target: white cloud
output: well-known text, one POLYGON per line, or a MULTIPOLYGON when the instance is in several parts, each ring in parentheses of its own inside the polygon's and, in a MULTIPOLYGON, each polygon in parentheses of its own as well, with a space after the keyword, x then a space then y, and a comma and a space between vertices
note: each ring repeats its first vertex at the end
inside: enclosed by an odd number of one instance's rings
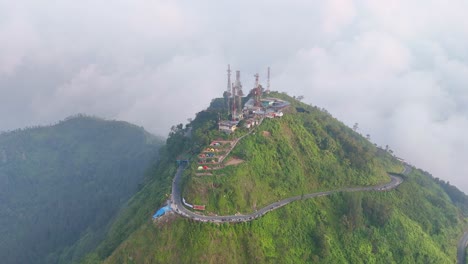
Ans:
POLYGON ((324 6, 322 12, 322 29, 324 33, 329 34, 336 34, 342 32, 340 31, 350 25, 356 16, 357 11, 353 0, 330 0, 328 1, 324 1, 323 4, 324 6))
POLYGON ((35 30, 32 25, 19 18, 14 18, 0 25, 0 77, 3 75, 9 75, 13 74, 16 68, 20 66, 25 58, 35 47, 38 41, 35 30))
POLYGON ((363 133, 369 133, 378 144, 391 146, 397 154, 432 172, 435 176, 449 180, 468 191, 468 181, 464 180, 468 167, 463 165, 468 156, 468 143, 464 133, 468 128, 468 23, 464 13, 468 6, 465 0, 402 1, 346 0, 318 1, 243 1, 233 2, 205 1, 121 0, 110 3, 101 1, 64 1, 45 3, 28 0, 14 1, 0 1, 0 125, 0 130, 54 122, 71 114, 82 112, 134 122, 164 136, 171 125, 182 122, 204 108, 214 96, 220 96, 225 86, 225 68, 227 63, 242 71, 242 80, 247 90, 253 83, 254 72, 264 73, 266 66, 272 66, 272 88, 296 95, 305 95, 307 102, 324 107, 348 124, 359 123, 363 133))

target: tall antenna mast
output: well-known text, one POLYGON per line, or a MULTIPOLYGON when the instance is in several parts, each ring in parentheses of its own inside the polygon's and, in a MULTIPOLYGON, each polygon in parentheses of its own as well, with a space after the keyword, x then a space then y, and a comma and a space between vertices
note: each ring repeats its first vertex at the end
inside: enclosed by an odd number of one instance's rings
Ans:
POLYGON ((242 89, 242 85, 240 81, 240 71, 236 70, 236 78, 234 83, 232 87, 232 119, 234 120, 240 116, 238 115, 242 112, 241 98, 243 94, 242 89))
POLYGON ((270 92, 270 67, 268 67, 267 74, 267 92, 270 92))
POLYGON ((228 68, 227 71, 228 75, 227 86, 227 92, 231 92, 231 73, 230 64, 228 64, 228 68))
POLYGON ((260 101, 261 97, 261 93, 262 93, 260 84, 259 83, 259 74, 257 73, 254 75, 255 79, 254 96, 255 102, 255 106, 259 106, 261 105, 260 101))
POLYGON ((259 74, 257 73, 254 75, 255 79, 255 87, 256 89, 259 85, 259 74))
POLYGON ((240 72, 238 69, 236 72, 236 79, 235 86, 239 86, 238 87, 241 85, 240 82, 240 72))
POLYGON ((227 71, 228 75, 227 84, 227 91, 225 93, 225 101, 227 109, 228 115, 230 114, 231 110, 230 106, 231 94, 231 73, 230 64, 228 64, 228 68, 227 71))

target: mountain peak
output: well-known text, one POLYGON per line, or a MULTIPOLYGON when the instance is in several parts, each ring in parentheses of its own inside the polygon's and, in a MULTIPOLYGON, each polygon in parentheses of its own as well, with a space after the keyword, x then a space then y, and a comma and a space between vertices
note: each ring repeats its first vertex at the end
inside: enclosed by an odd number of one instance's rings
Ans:
MULTIPOLYGON (((364 137, 331 116, 326 110, 305 104, 283 93, 271 92, 268 96, 288 103, 281 117, 267 118, 265 106, 252 103, 262 111, 256 113, 245 111, 232 115, 233 99, 215 98, 206 110, 199 112, 194 120, 185 126, 174 126, 167 140, 157 172, 145 188, 132 198, 128 208, 116 221, 104 242, 83 261, 89 263, 105 259, 110 263, 126 261, 174 263, 198 262, 257 263, 358 263, 362 262, 371 263, 453 263, 456 255, 456 241, 462 233, 464 222, 461 209, 454 204, 439 183, 419 170, 405 170, 404 164, 385 149, 378 148, 364 137), (188 215, 176 217, 173 212, 155 216, 155 223, 150 220, 156 210, 167 204, 172 189, 173 202, 179 198, 181 203, 171 209, 183 209, 203 217, 196 219, 188 215), (198 223, 194 220, 219 219, 218 224, 198 223), (223 121, 236 123, 236 129, 223 127, 223 121), (238 224, 229 224, 226 216, 241 219, 238 224), (176 162, 190 161, 186 166, 178 167, 176 162), (401 175, 391 179, 388 173, 401 175), (250 118, 259 122, 247 124, 250 118), (141 212, 137 215, 130 212, 141 212)), ((247 98, 241 97, 242 109, 252 97, 252 93, 247 98)))

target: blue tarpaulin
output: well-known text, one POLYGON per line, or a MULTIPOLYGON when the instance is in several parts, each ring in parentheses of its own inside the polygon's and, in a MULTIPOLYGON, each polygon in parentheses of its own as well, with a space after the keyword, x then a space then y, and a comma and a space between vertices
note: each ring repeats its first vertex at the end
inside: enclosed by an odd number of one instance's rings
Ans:
POLYGON ((163 215, 167 212, 171 210, 170 206, 167 206, 163 207, 156 212, 153 216, 153 219, 155 219, 163 215))

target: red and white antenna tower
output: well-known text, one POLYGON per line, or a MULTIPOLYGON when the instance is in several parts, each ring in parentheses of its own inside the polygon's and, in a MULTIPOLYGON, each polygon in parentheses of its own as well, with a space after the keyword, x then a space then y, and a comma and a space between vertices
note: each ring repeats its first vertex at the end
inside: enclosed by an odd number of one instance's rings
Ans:
POLYGON ((231 73, 230 64, 228 64, 228 67, 227 71, 228 75, 227 86, 227 92, 229 92, 230 94, 231 90, 231 73))
POLYGON ((239 117, 238 111, 241 112, 242 110, 241 98, 243 95, 242 89, 242 85, 240 81, 240 71, 236 70, 236 79, 232 87, 232 119, 234 120, 239 117))
POLYGON ((231 109, 230 110, 231 90, 231 73, 230 64, 228 64, 228 68, 227 71, 228 75, 227 84, 227 91, 225 93, 225 98, 227 106, 228 114, 230 113, 231 109))
POLYGON ((261 92, 261 87, 259 83, 259 75, 258 73, 254 75, 255 79, 254 95, 255 99, 255 104, 256 106, 260 106, 261 92))
POLYGON ((266 92, 269 93, 270 91, 270 67, 268 67, 267 74, 267 88, 266 92))

